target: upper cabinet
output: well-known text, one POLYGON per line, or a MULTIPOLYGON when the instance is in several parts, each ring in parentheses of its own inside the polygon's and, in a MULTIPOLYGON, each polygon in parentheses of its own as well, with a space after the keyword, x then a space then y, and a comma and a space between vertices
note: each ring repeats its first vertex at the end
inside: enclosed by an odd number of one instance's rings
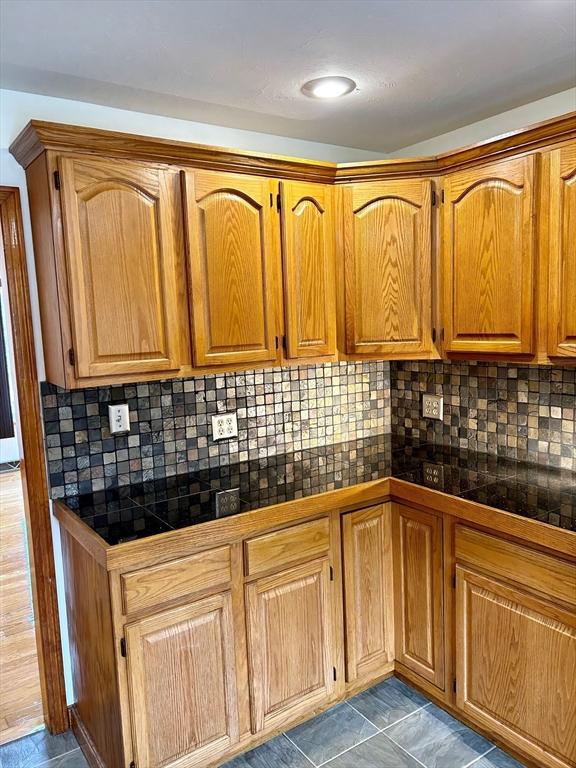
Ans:
POLYGON ((177 172, 125 161, 84 158, 61 158, 59 164, 64 241, 65 267, 61 272, 67 276, 71 334, 70 361, 78 378, 124 375, 173 374, 181 367, 180 344, 183 314, 180 290, 184 268, 178 176, 177 172))
POLYGON ((296 182, 281 182, 282 245, 284 276, 284 302, 286 333, 286 353, 289 358, 302 358, 320 356, 332 356, 336 354, 336 318, 335 303, 333 189, 327 185, 296 182))
POLYGON ((449 174, 444 181, 443 236, 443 307, 445 326, 445 348, 447 352, 511 354, 530 354, 533 350, 533 326, 535 279, 534 245, 535 241, 534 204, 535 156, 527 156, 449 174))
POLYGON ((350 355, 367 355, 391 358, 426 357, 432 354, 431 315, 432 282, 431 277, 432 243, 431 234, 431 181, 418 179, 354 184, 342 188, 343 250, 345 289, 345 326, 346 352, 350 355))
POLYGON ((571 144, 550 153, 551 178, 550 183, 549 291, 548 312, 548 354, 552 357, 561 356, 576 357, 576 144, 571 144))
POLYGON ((247 364, 276 360, 278 273, 278 238, 274 196, 278 186, 265 178, 207 172, 187 171, 182 173, 185 193, 194 363, 198 366, 247 364))

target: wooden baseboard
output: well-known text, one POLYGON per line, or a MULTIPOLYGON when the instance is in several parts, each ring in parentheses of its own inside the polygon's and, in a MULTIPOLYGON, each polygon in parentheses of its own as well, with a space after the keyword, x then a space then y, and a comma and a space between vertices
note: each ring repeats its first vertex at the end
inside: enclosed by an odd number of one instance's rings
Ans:
POLYGON ((76 707, 73 705, 69 707, 70 725, 87 762, 91 768, 112 768, 105 765, 95 747, 90 736, 78 714, 76 707))

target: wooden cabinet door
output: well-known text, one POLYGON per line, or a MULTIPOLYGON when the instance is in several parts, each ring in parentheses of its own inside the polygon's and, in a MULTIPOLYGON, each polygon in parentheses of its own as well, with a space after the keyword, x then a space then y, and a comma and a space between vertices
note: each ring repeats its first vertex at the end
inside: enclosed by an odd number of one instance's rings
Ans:
POLYGON ((368 680, 381 674, 383 666, 394 660, 394 633, 391 504, 384 504, 346 514, 342 518, 345 600, 346 656, 347 680, 352 681, 364 678, 368 680))
POLYGON ((128 161, 81 158, 60 158, 62 210, 65 236, 70 308, 76 375, 83 377, 175 372, 180 368, 183 331, 186 327, 183 282, 185 278, 180 193, 178 173, 128 161))
POLYGON ((442 520, 433 514, 394 504, 393 515, 395 593, 395 616, 396 660, 439 688, 444 689, 443 567, 442 550, 442 520))
POLYGON ((530 353, 533 347, 534 285, 534 156, 528 156, 449 174, 444 183, 443 230, 443 307, 446 351, 459 352, 511 354, 530 353))
POLYGON ((203 766, 228 750, 238 739, 238 716, 237 712, 233 622, 230 592, 226 592, 139 621, 126 626, 127 660, 135 757, 136 764, 145 768, 203 766))
POLYGON ((551 169, 550 194, 549 289, 548 330, 548 352, 550 356, 576 356, 576 143, 550 153, 551 169))
POLYGON ((331 696, 334 686, 331 616, 331 598, 330 569, 328 559, 324 558, 254 581, 246 586, 246 592, 252 716, 252 729, 254 733, 281 726, 291 717, 309 710, 331 696))
POLYGON ((284 275, 284 298, 286 325, 286 350, 288 358, 335 355, 336 351, 336 330, 333 195, 333 189, 327 185, 297 182, 281 182, 282 215, 282 240, 284 275))
POLYGON ((432 292, 431 269, 431 182, 427 180, 396 181, 360 183, 342 188, 342 203, 345 287, 345 316, 346 349, 349 354, 381 355, 393 358, 425 357, 432 349, 431 326, 431 300, 432 292))
POLYGON ((184 171, 183 176, 186 202, 189 262, 191 281, 190 299, 193 329, 194 362, 197 366, 216 365, 229 365, 276 360, 276 329, 278 254, 277 218, 273 206, 276 187, 269 179, 209 172, 184 171))
POLYGON ((576 618, 575 612, 532 596, 517 588, 458 566, 456 570, 456 604, 457 705, 462 711, 478 720, 488 731, 501 734, 513 744, 533 755, 537 763, 552 768, 565 768, 576 765, 576 618))

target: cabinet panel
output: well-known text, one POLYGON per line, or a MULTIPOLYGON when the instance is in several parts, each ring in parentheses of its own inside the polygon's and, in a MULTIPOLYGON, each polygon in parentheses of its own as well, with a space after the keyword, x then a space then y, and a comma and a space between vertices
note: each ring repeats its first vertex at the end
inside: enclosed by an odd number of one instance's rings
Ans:
POLYGON ((142 374, 177 370, 180 366, 180 345, 186 328, 184 307, 178 287, 185 278, 178 173, 125 161, 113 160, 60 158, 62 211, 63 215, 76 373, 78 377, 142 374))
POLYGON ((550 255, 548 329, 548 351, 550 356, 576 356, 576 143, 551 152, 550 209, 550 238, 549 251, 550 255))
POLYGON ((401 181, 363 183, 344 188, 342 193, 344 241, 346 337, 347 352, 351 354, 380 354, 392 357, 408 357, 412 354, 422 355, 432 350, 431 329, 431 181, 409 180, 401 181))
POLYGON ((330 578, 328 558, 324 558, 305 565, 284 571, 275 576, 261 579, 247 585, 246 592, 253 729, 254 733, 283 724, 290 716, 305 712, 329 697, 334 688, 332 653, 330 578))
POLYGON ((191 280, 191 311, 193 324, 194 358, 196 365, 219 365, 276 360, 276 323, 278 238, 275 228, 277 224, 276 214, 271 205, 273 187, 269 180, 231 174, 185 171, 183 175, 186 202, 189 261, 191 280))
POLYGON ((223 593, 174 610, 168 611, 126 626, 127 660, 132 712, 133 739, 137 765, 153 768, 161 766, 204 766, 210 759, 226 751, 238 738, 233 620, 230 593, 223 593))
POLYGON ((321 557, 330 548, 330 526, 329 519, 325 517, 261 535, 245 542, 245 551, 246 573, 251 576, 258 575, 266 571, 284 568, 292 564, 321 557))
POLYGON ((576 615, 514 588, 457 566, 456 598, 457 602, 457 704, 465 713, 479 718, 486 727, 506 737, 547 766, 573 766, 576 762, 576 697, 574 687, 576 676, 576 615))
POLYGON ((445 201, 443 213, 443 264, 445 344, 446 351, 489 353, 531 353, 533 344, 534 284, 534 156, 508 160, 447 175, 445 182, 445 201))
POLYGON ((336 340, 333 193, 333 189, 326 185, 296 182, 281 182, 282 208, 282 240, 283 252, 287 355, 291 358, 334 355, 336 351, 336 340))
POLYGON ((394 562, 396 603, 395 607, 396 659, 428 681, 444 690, 444 657, 442 543, 442 519, 431 514, 394 504, 394 562))
POLYGON ((391 512, 390 503, 346 514, 342 517, 345 597, 345 617, 347 645, 347 680, 352 681, 364 677, 368 679, 376 676, 383 665, 394 660, 394 631, 391 512))

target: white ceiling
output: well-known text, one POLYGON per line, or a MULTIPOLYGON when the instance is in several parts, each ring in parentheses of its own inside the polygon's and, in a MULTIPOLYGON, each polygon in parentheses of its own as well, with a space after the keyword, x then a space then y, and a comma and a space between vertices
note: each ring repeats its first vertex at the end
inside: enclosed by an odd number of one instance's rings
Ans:
POLYGON ((2 87, 298 138, 387 153, 576 85, 576 0, 93 0, 0 0, 0 83, 2 87), (314 101, 302 95, 299 88, 307 79, 330 74, 344 74, 356 80, 360 91, 335 102, 314 101))

